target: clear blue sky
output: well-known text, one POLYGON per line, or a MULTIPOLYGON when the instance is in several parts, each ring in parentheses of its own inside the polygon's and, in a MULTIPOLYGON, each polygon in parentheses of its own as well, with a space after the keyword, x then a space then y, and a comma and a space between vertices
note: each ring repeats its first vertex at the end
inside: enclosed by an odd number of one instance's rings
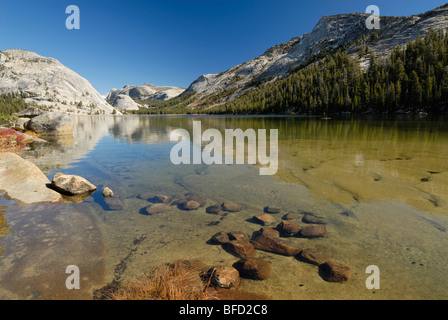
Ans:
POLYGON ((15 48, 33 51, 41 55, 55 58, 90 81, 101 94, 107 94, 111 88, 120 88, 127 84, 139 84, 148 83, 186 87, 201 74, 222 72, 231 67, 258 56, 271 46, 288 41, 290 38, 310 32, 322 16, 342 13, 365 12, 367 6, 373 4, 379 6, 382 15, 396 15, 401 16, 421 13, 442 5, 448 1, 394 0, 340 0, 316 0, 312 1, 286 0, 95 0, 0 0, 0 50, 15 48), (65 8, 73 3, 80 8, 81 30, 68 30, 65 26, 66 15, 65 8))

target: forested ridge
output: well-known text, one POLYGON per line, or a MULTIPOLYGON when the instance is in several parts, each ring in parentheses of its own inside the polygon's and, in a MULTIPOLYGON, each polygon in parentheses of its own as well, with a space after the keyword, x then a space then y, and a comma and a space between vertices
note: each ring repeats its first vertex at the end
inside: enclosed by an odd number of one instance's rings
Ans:
POLYGON ((0 114, 3 114, 10 115, 14 113, 19 112, 27 107, 27 105, 25 101, 24 102, 25 95, 24 95, 17 93, 9 93, 5 94, 0 94, 0 114))
POLYGON ((431 31, 424 37, 420 37, 403 47, 396 47, 387 58, 377 59, 367 48, 363 48, 357 58, 351 58, 345 50, 341 49, 327 56, 318 62, 297 70, 286 78, 263 84, 238 98, 208 111, 215 114, 272 114, 295 113, 327 114, 345 112, 360 113, 364 112, 393 113, 399 110, 415 112, 421 110, 436 112, 447 110, 448 96, 448 34, 443 31, 437 32, 431 31), (362 58, 370 60, 370 66, 363 72, 360 62, 362 58))
POLYGON ((371 40, 359 39, 360 51, 354 55, 348 53, 345 46, 334 50, 327 50, 311 57, 300 66, 291 71, 285 78, 255 80, 247 85, 256 87, 233 100, 223 103, 221 102, 234 93, 235 89, 210 95, 198 100, 194 95, 151 104, 133 113, 140 114, 192 113, 207 114, 335 114, 344 112, 361 113, 428 112, 448 112, 448 34, 443 30, 438 32, 430 31, 424 37, 420 36, 403 47, 397 46, 389 55, 377 57, 369 50, 368 45, 375 41, 373 32, 371 40), (367 68, 361 67, 364 62, 368 64, 367 68))

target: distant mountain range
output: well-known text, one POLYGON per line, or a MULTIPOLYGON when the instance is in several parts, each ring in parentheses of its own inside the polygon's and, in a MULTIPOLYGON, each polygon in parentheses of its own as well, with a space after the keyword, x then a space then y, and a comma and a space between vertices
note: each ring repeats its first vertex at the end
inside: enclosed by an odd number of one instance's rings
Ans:
POLYGON ((142 85, 127 85, 121 89, 112 89, 108 95, 106 100, 115 107, 121 110, 137 110, 142 106, 138 102, 153 100, 167 100, 178 96, 184 92, 184 88, 165 86, 160 86, 149 84, 144 84, 142 85))
MULTIPOLYGON (((368 43, 368 48, 377 56, 387 56, 397 45, 402 46, 409 41, 416 39, 419 35, 424 36, 430 30, 448 29, 448 4, 422 14, 405 17, 381 16, 380 30, 369 30, 366 26, 366 21, 369 15, 357 13, 328 16, 322 17, 311 33, 296 37, 285 43, 272 47, 260 56, 218 74, 210 74, 202 75, 189 86, 183 95, 195 94, 198 99, 214 94, 220 94, 220 103, 232 100, 257 86, 260 82, 273 81, 277 78, 285 77, 295 68, 303 64, 312 57, 316 57, 313 62, 323 59, 326 51, 346 46, 346 51, 353 57, 358 56, 363 47, 368 43), (373 32, 375 36, 374 41, 370 41, 373 32)), ((361 62, 364 69, 368 66, 369 60, 361 62)))
MULTIPOLYGON (((26 101, 50 110, 72 114, 111 114, 138 110, 152 101, 160 108, 164 106, 161 102, 166 101, 166 113, 178 106, 193 112, 199 108, 212 109, 227 102, 237 99, 246 93, 258 87, 260 83, 273 82, 288 76, 292 71, 301 66, 317 62, 325 58, 328 52, 342 47, 352 57, 361 57, 360 53, 368 46, 369 52, 379 58, 386 56, 397 46, 404 46, 408 42, 426 34, 430 30, 446 30, 448 26, 448 4, 422 14, 405 17, 382 16, 379 30, 369 30, 366 26, 366 19, 370 15, 358 13, 324 16, 310 33, 294 38, 287 42, 270 48, 258 57, 217 74, 206 74, 193 81, 187 89, 148 84, 138 85, 128 85, 121 89, 112 89, 106 98, 102 97, 91 85, 88 81, 52 58, 46 58, 30 51, 18 50, 6 50, 0 53, 0 94, 13 92, 26 94, 26 101)), ((360 66, 365 70, 371 61, 365 57, 360 59, 360 66)))
POLYGON ((148 100, 166 100, 180 95, 186 89, 146 84, 135 86, 128 85, 121 89, 113 89, 106 98, 99 94, 88 81, 53 58, 44 57, 30 51, 15 49, 11 49, 0 52, 0 94, 14 93, 25 97, 25 102, 49 111, 70 114, 119 114, 124 110, 138 110, 140 106, 137 101, 148 100))

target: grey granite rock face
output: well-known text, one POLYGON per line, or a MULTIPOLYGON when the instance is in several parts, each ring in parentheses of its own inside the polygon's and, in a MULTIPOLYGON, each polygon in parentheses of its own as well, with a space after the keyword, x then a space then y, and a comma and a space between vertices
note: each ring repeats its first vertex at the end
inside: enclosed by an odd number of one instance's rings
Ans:
POLYGON ((138 110, 139 106, 130 96, 122 94, 119 94, 112 102, 111 100, 112 105, 116 108, 122 110, 138 110))
POLYGON ((26 118, 30 119, 38 116, 44 113, 44 111, 34 107, 29 107, 15 114, 21 118, 26 118))
POLYGON ((56 60, 52 58, 43 57, 33 52, 15 49, 0 51, 0 93, 8 93, 17 92, 29 95, 25 100, 27 103, 33 103, 51 112, 58 112, 68 114, 87 114, 91 113, 112 114, 114 109, 92 86, 88 81, 56 60))
MULTIPOLYGON (((203 75, 193 82, 182 95, 195 92, 200 97, 228 90, 236 91, 226 99, 231 100, 241 95, 254 87, 251 83, 255 80, 266 80, 287 75, 290 69, 298 66, 308 58, 326 49, 336 48, 344 45, 348 46, 348 53, 356 57, 361 47, 360 39, 365 35, 368 40, 372 31, 366 27, 366 21, 369 15, 357 13, 324 16, 310 33, 294 38, 287 42, 273 47, 258 57, 218 74, 209 74, 203 75)), ((424 36, 430 29, 437 30, 446 29, 448 25, 448 4, 423 14, 406 17, 397 17, 385 16, 380 19, 380 30, 376 30, 377 40, 367 46, 378 56, 389 54, 396 45, 404 45, 409 41, 413 40, 419 35, 424 36)), ((369 62, 363 61, 361 67, 366 68, 369 62)))
POLYGON ((112 89, 107 97, 107 101, 111 104, 118 109, 137 110, 139 107, 138 101, 153 100, 167 100, 176 97, 183 93, 185 89, 176 87, 164 86, 160 86, 149 84, 144 84, 139 86, 131 85, 127 85, 121 89, 112 89))
POLYGON ((48 113, 44 113, 40 115, 29 120, 25 125, 26 129, 33 131, 41 135, 52 136, 73 135, 73 125, 71 117, 67 115, 63 114, 48 113))

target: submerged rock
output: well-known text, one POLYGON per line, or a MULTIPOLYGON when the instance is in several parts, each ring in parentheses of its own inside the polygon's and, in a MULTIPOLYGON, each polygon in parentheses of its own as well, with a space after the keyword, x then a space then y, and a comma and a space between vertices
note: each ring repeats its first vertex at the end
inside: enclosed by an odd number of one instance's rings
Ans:
POLYGON ((280 237, 280 232, 277 230, 273 228, 269 227, 263 227, 258 231, 254 233, 255 237, 257 236, 261 236, 275 239, 280 237))
POLYGON ((226 243, 230 241, 242 241, 249 242, 250 240, 248 236, 245 232, 241 231, 237 231, 227 232, 221 231, 214 235, 210 240, 213 243, 218 244, 222 244, 226 243))
POLYGON ((146 210, 147 214, 151 215, 168 212, 173 210, 173 207, 167 204, 163 203, 156 203, 146 207, 145 212, 146 210))
POLYGON ((240 283, 240 276, 238 270, 233 267, 229 266, 217 266, 210 269, 207 273, 210 278, 210 282, 214 285, 221 288, 229 289, 238 287, 240 283))
POLYGON ((222 208, 223 211, 232 212, 237 212, 241 211, 241 208, 237 203, 228 201, 221 204, 222 208))
POLYGON ((217 204, 210 206, 206 208, 206 212, 208 213, 215 214, 219 214, 222 210, 222 209, 221 205, 217 204))
POLYGON ((142 193, 138 195, 137 198, 144 200, 148 200, 154 196, 154 194, 150 193, 142 193))
POLYGON ((326 237, 327 233, 326 226, 321 224, 312 224, 310 225, 304 226, 301 230, 300 229, 299 236, 306 238, 313 238, 326 237))
POLYGON ((265 226, 272 225, 276 222, 274 217, 269 214, 261 214, 253 216, 253 219, 257 222, 265 226))
POLYGON ((66 175, 62 173, 56 173, 53 177, 52 181, 52 185, 54 189, 64 194, 71 195, 78 195, 95 191, 97 187, 84 178, 76 175, 66 175))
POLYGON ((246 259, 243 259, 236 263, 236 267, 239 272, 241 277, 256 280, 263 280, 267 279, 271 276, 272 270, 271 264, 268 262, 258 258, 250 257, 246 259))
POLYGON ((182 210, 188 210, 186 211, 196 210, 200 207, 200 203, 197 203, 199 202, 193 200, 189 200, 189 201, 184 202, 177 207, 182 210))
POLYGON ((173 206, 177 206, 179 207, 187 202, 187 200, 183 199, 179 199, 174 201, 170 204, 173 206))
POLYGON ((221 244, 221 245, 230 241, 230 239, 228 233, 222 231, 216 234, 210 239, 212 243, 217 244, 221 244))
POLYGON ((151 198, 148 199, 149 202, 156 203, 167 203, 171 202, 172 198, 168 196, 164 195, 156 195, 151 198))
POLYGON ((303 261, 308 263, 313 264, 318 266, 324 263, 330 259, 330 256, 326 253, 313 249, 305 249, 299 254, 298 258, 303 261))
POLYGON ((241 231, 233 231, 228 233, 229 239, 232 240, 248 241, 250 240, 248 235, 245 232, 241 231))
POLYGON ((270 206, 266 206, 264 209, 265 213, 276 214, 281 212, 281 208, 270 206))
POLYGON ((119 211, 123 210, 123 203, 121 199, 116 197, 112 198, 108 197, 109 198, 105 198, 105 202, 107 210, 114 211, 119 211))
POLYGON ((303 218, 302 217, 302 222, 309 224, 326 224, 326 222, 323 218, 315 216, 316 215, 310 214, 305 214, 303 218))
POLYGON ((249 241, 239 240, 232 240, 228 242, 222 244, 224 250, 231 254, 241 258, 246 258, 248 257, 255 256, 256 252, 255 248, 254 247, 249 241))
POLYGON ((302 228, 300 225, 292 221, 282 221, 281 223, 277 225, 276 229, 279 231, 282 236, 290 237, 295 236, 299 233, 302 228))
POLYGON ((302 248, 296 245, 287 243, 280 240, 281 239, 267 237, 258 232, 257 231, 251 241, 255 248, 256 249, 264 251, 278 254, 288 256, 294 256, 301 252, 302 248))
POLYGON ((289 213, 285 215, 282 218, 282 220, 296 220, 300 218, 300 215, 296 213, 289 213))
POLYGON ((196 194, 192 193, 188 193, 190 194, 187 194, 187 201, 195 201, 199 203, 200 207, 206 206, 205 205, 207 201, 206 197, 196 194))
POLYGON ((319 266, 319 271, 323 279, 329 282, 344 282, 348 281, 351 275, 351 271, 350 267, 346 265, 341 263, 331 262, 325 262, 319 266))

